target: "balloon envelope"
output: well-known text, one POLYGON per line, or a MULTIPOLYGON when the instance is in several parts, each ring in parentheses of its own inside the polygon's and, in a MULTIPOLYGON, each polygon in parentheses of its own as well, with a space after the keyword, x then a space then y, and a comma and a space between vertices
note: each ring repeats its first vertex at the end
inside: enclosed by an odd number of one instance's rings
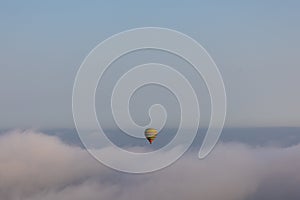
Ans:
POLYGON ((145 130, 145 136, 149 142, 151 145, 152 143, 156 137, 158 133, 159 132, 155 129, 153 128, 149 128, 145 130))

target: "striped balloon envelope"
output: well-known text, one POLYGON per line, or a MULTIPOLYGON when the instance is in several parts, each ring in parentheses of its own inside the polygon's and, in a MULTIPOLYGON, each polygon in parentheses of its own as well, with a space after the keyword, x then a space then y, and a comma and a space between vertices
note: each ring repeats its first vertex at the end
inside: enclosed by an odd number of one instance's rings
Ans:
POLYGON ((156 129, 152 128, 147 128, 145 131, 145 136, 149 142, 151 145, 152 143, 157 136, 158 132, 156 129))

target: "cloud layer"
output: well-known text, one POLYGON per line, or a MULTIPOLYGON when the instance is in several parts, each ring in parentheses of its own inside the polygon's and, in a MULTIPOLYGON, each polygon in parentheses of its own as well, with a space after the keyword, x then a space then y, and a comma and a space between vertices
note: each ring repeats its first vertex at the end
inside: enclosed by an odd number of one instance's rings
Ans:
POLYGON ((118 199, 122 200, 141 199, 145 200, 152 199, 177 200, 186 199, 221 200, 282 199, 300 199, 299 187, 300 183, 300 145, 285 148, 277 147, 263 147, 257 148, 238 143, 222 143, 217 146, 209 157, 203 160, 198 160, 196 152, 189 152, 173 165, 158 172, 141 175, 135 175, 120 173, 103 166, 95 160, 84 150, 78 147, 70 146, 62 142, 56 137, 28 130, 26 131, 12 131, 0 136, 0 200, 17 200, 21 199, 28 200, 74 200, 89 199, 114 200, 118 199))

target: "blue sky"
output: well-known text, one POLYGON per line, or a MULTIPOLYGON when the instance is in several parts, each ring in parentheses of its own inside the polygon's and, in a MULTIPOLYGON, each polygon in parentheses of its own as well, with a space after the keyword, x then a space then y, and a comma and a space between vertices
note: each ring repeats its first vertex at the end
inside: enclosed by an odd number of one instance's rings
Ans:
POLYGON ((245 3, 238 1, 187 1, 183 2, 167 1, 149 1, 145 2, 137 1, 97 1, 51 1, 47 2, 33 1, 1 1, 0 12, 1 31, 0 36, 0 92, 1 96, 0 107, 0 128, 24 128, 28 127, 57 128, 73 128, 71 104, 72 87, 77 70, 85 57, 97 44, 113 34, 132 28, 148 26, 156 26, 174 29, 182 32, 192 37, 205 47, 218 65, 223 77, 226 88, 228 100, 228 112, 226 126, 300 126, 300 96, 298 89, 300 82, 299 76, 300 72, 298 55, 300 51, 300 17, 298 1, 249 1, 245 3))
MULTIPOLYGON (((277 0, 261 1, 144 1, 35 1, 0 1, 0 171, 1 187, 0 200, 21 199, 27 200, 48 199, 146 199, 198 199, 202 197, 207 199, 240 200, 280 199, 299 200, 300 168, 299 152, 300 108, 299 78, 300 70, 299 54, 300 50, 300 1, 281 1, 277 0), (75 134, 72 113, 72 91, 76 73, 84 59, 97 44, 114 34, 133 28, 153 26, 175 29, 190 36, 206 48, 218 66, 225 84, 228 101, 227 116, 224 130, 218 144, 207 158, 199 160, 197 156, 198 148, 202 142, 206 128, 200 130, 189 151, 171 166, 150 174, 131 175, 112 170, 96 161, 83 147, 79 135, 75 134), (2 129, 15 129, 7 131, 2 129)), ((105 126, 116 128, 112 121, 109 107, 110 91, 117 79, 132 66, 151 61, 170 65, 185 75, 196 91, 200 103, 202 126, 207 125, 210 115, 209 95, 203 82, 183 60, 173 55, 157 51, 146 50, 128 54, 112 64, 103 80, 106 84, 97 88, 96 103, 98 118, 105 126)), ((140 125, 148 122, 147 109, 151 104, 161 102, 168 112, 167 127, 157 139, 153 147, 146 146, 147 140, 131 139, 118 130, 106 131, 112 142, 131 151, 147 151, 165 145, 172 138, 180 120, 178 104, 170 92, 161 87, 145 86, 134 93, 130 106, 132 117, 140 125)), ((115 155, 110 147, 98 149, 107 153, 108 157, 121 162, 128 161, 115 155)), ((92 143, 103 142, 92 138, 92 143)), ((176 153, 180 147, 171 150, 176 153)), ((100 133, 93 132, 92 137, 100 133)), ((142 166, 146 163, 137 163, 142 166)))

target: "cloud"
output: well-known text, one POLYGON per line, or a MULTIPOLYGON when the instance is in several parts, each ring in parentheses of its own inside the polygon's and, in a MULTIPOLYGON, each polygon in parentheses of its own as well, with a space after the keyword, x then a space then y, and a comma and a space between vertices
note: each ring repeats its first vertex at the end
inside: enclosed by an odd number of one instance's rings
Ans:
POLYGON ((124 200, 139 199, 148 200, 152 199, 177 200, 186 199, 221 200, 282 199, 296 200, 300 198, 300 194, 298 190, 300 183, 300 144, 286 148, 276 147, 263 147, 257 148, 237 143, 220 143, 214 150, 211 155, 203 160, 198 160, 196 152, 189 152, 173 165, 157 172, 141 175, 135 175, 120 173, 103 166, 94 159, 84 150, 78 147, 70 146, 62 142, 56 137, 33 131, 12 131, 0 136, 0 200, 17 200, 21 199, 28 200, 76 200, 87 199, 104 200, 117 199, 124 200))
POLYGON ((97 163, 81 149, 77 147, 71 147, 61 142, 58 138, 49 136, 31 131, 14 131, 1 136, 0 141, 0 189, 1 199, 17 199, 21 196, 24 197, 46 190, 58 190, 74 183, 82 181, 95 175, 100 169, 101 165, 97 165, 97 163))

